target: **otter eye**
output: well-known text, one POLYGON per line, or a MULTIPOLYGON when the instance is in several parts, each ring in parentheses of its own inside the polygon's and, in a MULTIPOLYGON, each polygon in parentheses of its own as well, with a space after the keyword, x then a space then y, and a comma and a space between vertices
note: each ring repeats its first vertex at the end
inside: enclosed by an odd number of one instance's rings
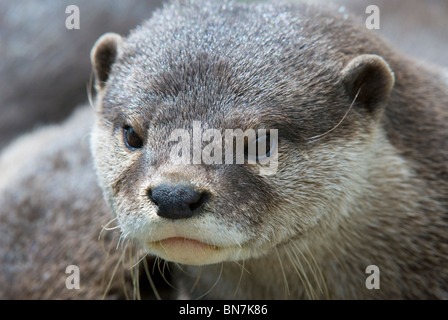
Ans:
POLYGON ((128 126, 124 126, 126 127, 123 127, 123 137, 126 147, 130 150, 134 150, 142 148, 143 144, 142 140, 137 134, 132 127, 128 126))
POLYGON ((245 148, 245 158, 247 159, 258 160, 263 159, 270 156, 276 147, 275 141, 271 141, 269 133, 264 134, 264 135, 257 137, 257 139, 248 142, 245 148), (255 151, 255 154, 252 152, 255 151))

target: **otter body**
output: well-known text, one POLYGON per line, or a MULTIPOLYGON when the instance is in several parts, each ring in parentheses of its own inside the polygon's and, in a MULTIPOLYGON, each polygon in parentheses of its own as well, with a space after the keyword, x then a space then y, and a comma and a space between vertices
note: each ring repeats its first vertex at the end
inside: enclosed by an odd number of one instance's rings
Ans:
MULTIPOLYGON (((145 251, 183 266, 177 275, 180 298, 230 298, 265 299, 334 298, 338 299, 399 298, 448 298, 448 165, 448 91, 441 72, 419 63, 392 49, 386 42, 342 16, 306 5, 289 5, 192 2, 170 4, 125 38, 108 33, 98 40, 91 55, 96 81, 96 119, 91 142, 98 179, 106 201, 117 217, 123 236, 136 241, 145 251), (278 130, 278 141, 271 141, 269 154, 278 155, 278 168, 274 174, 260 175, 259 153, 256 164, 174 163, 170 136, 177 129, 193 132, 195 120, 204 129, 278 130), (380 289, 371 289, 366 282, 372 264, 379 272, 380 289)), ((199 145, 203 150, 212 141, 210 137, 199 145)), ((257 141, 270 138, 265 135, 256 137, 257 141)))

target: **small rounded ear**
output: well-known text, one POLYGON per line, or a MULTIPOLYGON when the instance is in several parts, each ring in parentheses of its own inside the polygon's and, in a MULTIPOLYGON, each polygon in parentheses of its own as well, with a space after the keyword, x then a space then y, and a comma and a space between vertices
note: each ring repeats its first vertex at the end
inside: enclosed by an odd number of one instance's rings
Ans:
POLYGON ((349 95, 352 100, 356 99, 355 104, 363 106, 369 113, 374 114, 384 105, 390 94, 394 85, 394 75, 387 62, 381 56, 370 54, 363 54, 352 59, 342 71, 343 82, 349 95))
POLYGON ((90 57, 94 75, 95 79, 96 89, 100 90, 104 87, 105 83, 108 79, 112 66, 119 54, 121 50, 123 40, 121 36, 115 33, 106 33, 99 38, 95 43, 91 51, 90 57))

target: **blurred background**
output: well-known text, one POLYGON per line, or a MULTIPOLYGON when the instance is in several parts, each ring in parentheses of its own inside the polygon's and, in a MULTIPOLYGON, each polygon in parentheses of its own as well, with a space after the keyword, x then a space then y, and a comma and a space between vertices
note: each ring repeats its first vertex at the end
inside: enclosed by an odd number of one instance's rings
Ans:
POLYGON ((90 74, 90 50, 96 40, 101 34, 110 31, 125 35, 134 27, 149 17, 154 9, 161 6, 161 0, 0 0, 0 149, 19 134, 45 123, 57 122, 63 119, 78 105, 87 101, 86 90, 90 74), (68 5, 77 5, 80 11, 80 29, 68 30, 65 25, 68 16, 65 12, 68 5))
MULTIPOLYGON (((129 30, 151 16, 151 12, 162 5, 163 0, 0 0, 0 150, 20 134, 42 124, 62 121, 77 106, 87 100, 86 88, 89 80, 90 72, 89 52, 96 39, 105 32, 111 31, 126 35, 129 30), (77 5, 80 10, 80 29, 68 30, 65 26, 65 21, 69 14, 64 13, 68 5, 77 5)), ((407 53, 436 64, 448 66, 448 0, 331 0, 307 0, 312 3, 334 3, 336 10, 343 10, 350 14, 359 16, 361 22, 368 16, 365 12, 366 6, 374 4, 380 8, 380 30, 372 30, 387 36, 395 46, 407 53)))

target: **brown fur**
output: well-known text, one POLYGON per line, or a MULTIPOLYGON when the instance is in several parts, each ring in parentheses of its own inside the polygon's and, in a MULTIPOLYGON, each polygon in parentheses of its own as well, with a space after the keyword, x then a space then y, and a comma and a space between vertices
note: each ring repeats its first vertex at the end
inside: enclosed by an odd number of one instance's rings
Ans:
MULTIPOLYGON (((106 225, 113 218, 101 200, 101 194, 95 183, 88 147, 88 138, 86 134, 91 122, 91 110, 87 108, 77 112, 65 125, 49 127, 22 138, 8 148, 1 160, 2 167, 11 167, 12 162, 19 171, 6 172, 0 181, 1 194, 0 201, 2 210, 1 221, 1 245, 0 253, 2 264, 1 299, 47 299, 51 298, 70 299, 83 299, 100 298, 106 293, 105 289, 121 253, 114 250, 113 234, 105 232, 102 241, 98 241, 102 225, 106 225), (80 268, 81 282, 81 290, 68 290, 64 283, 69 274, 64 274, 68 265, 76 265, 80 268), (71 194, 78 195, 81 187, 90 191, 81 198, 67 196, 71 194), (30 188, 33 192, 32 196, 19 190, 30 188), (37 176, 32 172, 28 174, 27 170, 37 170, 41 173, 37 176), (58 185, 55 190, 55 184, 58 180, 58 185), (92 246, 96 242, 99 246, 92 246)), ((121 269, 113 283, 110 297, 122 297, 121 269)))
MULTIPOLYGON (((118 234, 108 230, 116 226, 113 215, 102 200, 101 192, 96 183, 89 147, 89 132, 92 122, 93 114, 90 106, 85 106, 76 111, 64 124, 45 127, 22 137, 7 148, 0 158, 0 167, 9 169, 2 172, 0 179, 0 267, 0 299, 117 299, 145 297, 154 299, 147 277, 137 286, 139 276, 146 271, 132 266, 140 259, 139 253, 131 250, 125 250, 126 244, 120 244, 118 234), (72 273, 66 273, 66 268, 71 265, 76 265, 80 272, 80 289, 67 289, 66 280, 72 273)), ((150 270, 154 261, 148 259, 150 270)), ((159 291, 163 296, 163 284, 159 291)))

